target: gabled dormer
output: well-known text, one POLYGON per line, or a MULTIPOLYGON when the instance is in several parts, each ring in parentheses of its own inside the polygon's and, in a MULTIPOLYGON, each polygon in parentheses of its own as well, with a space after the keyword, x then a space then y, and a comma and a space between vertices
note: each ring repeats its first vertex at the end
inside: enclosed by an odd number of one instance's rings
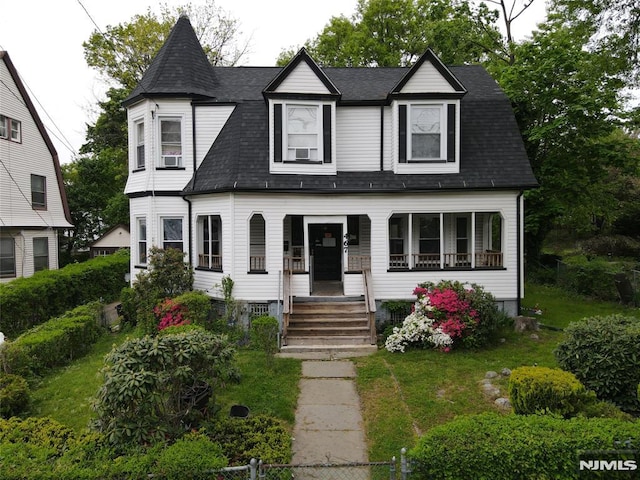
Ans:
POLYGON ((270 173, 305 174, 336 174, 335 147, 335 131, 336 103, 340 96, 338 89, 308 54, 303 47, 291 61, 269 84, 263 91, 269 110, 270 173))
POLYGON ((392 107, 395 147, 393 151, 393 167, 395 173, 458 173, 460 168, 460 100, 466 93, 466 89, 429 48, 390 92, 389 97, 392 107))

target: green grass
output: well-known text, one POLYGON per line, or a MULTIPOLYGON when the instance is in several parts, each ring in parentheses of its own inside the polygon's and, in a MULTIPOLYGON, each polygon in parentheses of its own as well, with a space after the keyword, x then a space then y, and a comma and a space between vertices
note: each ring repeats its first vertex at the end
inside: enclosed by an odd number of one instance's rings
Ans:
MULTIPOLYGON (((537 334, 539 339, 531 339, 531 332, 516 334, 511 331, 503 332, 504 341, 482 351, 454 351, 447 353, 431 350, 413 350, 403 354, 380 351, 373 356, 354 359, 358 372, 357 385, 361 399, 369 449, 369 458, 373 461, 384 461, 398 455, 402 447, 411 448, 420 434, 435 426, 449 421, 459 415, 498 410, 492 398, 485 397, 480 384, 488 370, 500 372, 504 368, 514 369, 519 366, 536 364, 541 366, 558 367, 552 351, 562 338, 562 332, 542 328, 537 334)), ((537 304, 543 310, 542 323, 561 328, 586 316, 620 313, 639 316, 639 311, 616 304, 591 301, 565 294, 559 289, 528 284, 523 305, 532 307, 537 304)), ((508 380, 503 378, 494 382, 506 397, 508 380)))
POLYGON ((127 333, 107 334, 100 338, 87 355, 75 361, 71 365, 55 371, 43 378, 32 392, 31 416, 49 416, 79 432, 86 428, 92 415, 91 401, 101 384, 101 379, 98 373, 104 364, 104 357, 111 349, 114 344, 119 344, 127 338, 127 333))
POLYGON ((273 416, 282 419, 292 427, 295 419, 295 412, 299 390, 298 384, 301 373, 301 360, 286 358, 273 358, 271 362, 267 362, 264 353, 254 350, 242 349, 238 351, 237 359, 241 374, 241 379, 239 383, 229 383, 221 391, 216 393, 216 404, 220 406, 223 412, 228 412, 233 404, 245 405, 250 408, 251 415, 262 414, 273 416))
POLYGON ((640 316, 640 309, 626 306, 617 303, 597 301, 579 297, 564 292, 556 287, 528 284, 525 289, 525 297, 522 303, 523 307, 532 308, 537 305, 542 311, 539 321, 544 324, 557 327, 564 328, 571 322, 576 321, 588 316, 605 315, 616 313, 633 316, 640 316))

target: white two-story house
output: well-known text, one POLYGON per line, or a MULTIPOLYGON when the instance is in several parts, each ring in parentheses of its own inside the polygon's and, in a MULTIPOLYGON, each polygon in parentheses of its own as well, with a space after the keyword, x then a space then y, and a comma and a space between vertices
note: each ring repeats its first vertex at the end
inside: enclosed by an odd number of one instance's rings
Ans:
POLYGON ((7 52, 0 50, 0 282, 6 282, 19 277, 28 277, 38 270, 58 269, 58 230, 72 227, 57 153, 25 88, 7 52))
POLYGON ((355 298, 368 292, 378 304, 386 299, 411 299, 413 289, 419 282, 452 279, 485 286, 508 313, 515 314, 523 291, 523 192, 536 185, 509 100, 482 66, 446 67, 429 49, 411 68, 331 68, 318 66, 303 48, 286 67, 211 67, 186 17, 179 20, 135 91, 125 100, 129 121, 130 172, 126 190, 131 206, 132 276, 146 267, 150 246, 180 248, 195 269, 195 287, 220 296, 215 287, 227 275, 234 280, 234 297, 256 311, 280 304, 284 297, 303 298, 326 292, 355 298))

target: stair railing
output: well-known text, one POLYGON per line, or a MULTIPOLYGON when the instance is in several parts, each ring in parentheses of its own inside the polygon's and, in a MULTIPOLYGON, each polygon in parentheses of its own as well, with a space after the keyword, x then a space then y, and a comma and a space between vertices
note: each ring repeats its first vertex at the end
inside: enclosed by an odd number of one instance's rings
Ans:
POLYGON ((289 324, 290 315, 293 310, 293 306, 291 285, 292 271, 286 268, 283 272, 283 315, 282 338, 282 345, 287 345, 287 332, 289 324))
POLYGON ((363 268, 362 271, 365 302, 365 309, 368 320, 370 332, 370 344, 375 345, 377 340, 375 320, 376 305, 373 290, 373 284, 371 270, 368 268, 363 268))

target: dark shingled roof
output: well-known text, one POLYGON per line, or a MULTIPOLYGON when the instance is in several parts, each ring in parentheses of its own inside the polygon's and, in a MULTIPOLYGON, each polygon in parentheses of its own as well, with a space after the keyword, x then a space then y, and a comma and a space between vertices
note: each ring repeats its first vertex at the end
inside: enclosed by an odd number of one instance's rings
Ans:
MULTIPOLYGON (((395 174, 391 171, 339 172, 335 175, 269 174, 268 106, 263 94, 265 88, 284 70, 280 67, 210 67, 187 18, 181 18, 139 85, 127 100, 129 104, 144 96, 172 96, 186 94, 212 99, 216 102, 235 103, 236 107, 189 183, 182 192, 186 195, 229 191, 314 192, 348 193, 353 192, 417 192, 451 190, 504 189, 525 189, 537 186, 509 100, 497 84, 481 66, 448 67, 450 72, 468 91, 461 99, 460 116, 460 172, 456 174, 395 174)), ((338 104, 388 104, 390 93, 411 69, 407 68, 340 68, 326 67, 321 70, 339 91, 338 104)))
POLYGON ((181 16, 172 30, 140 82, 124 102, 125 106, 145 97, 168 96, 213 97, 217 82, 213 69, 187 17, 181 16))

